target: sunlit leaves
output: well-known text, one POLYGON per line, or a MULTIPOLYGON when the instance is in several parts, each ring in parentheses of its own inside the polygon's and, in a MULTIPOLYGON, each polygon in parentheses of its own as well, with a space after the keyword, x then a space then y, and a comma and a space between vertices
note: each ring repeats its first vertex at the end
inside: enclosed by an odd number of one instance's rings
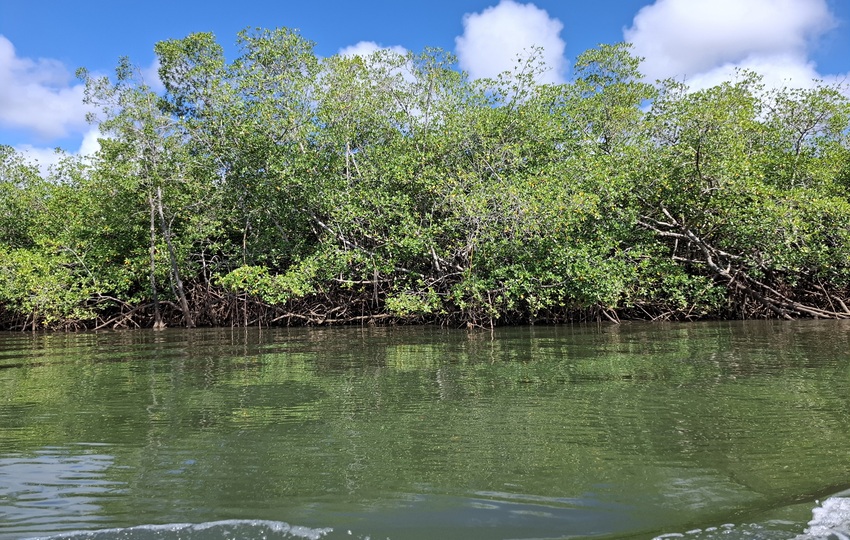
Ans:
MULTIPOLYGON (((28 275, 45 276, 44 268, 56 268, 67 289, 79 291, 78 306, 106 294, 134 305, 145 301, 150 282, 160 283, 167 298, 179 272, 197 292, 197 311, 213 309, 206 300, 239 298, 244 310, 250 302, 277 315, 315 322, 340 313, 337 322, 372 318, 474 325, 625 316, 676 318, 782 313, 801 298, 838 314, 850 280, 850 105, 839 87, 766 90, 756 74, 745 72, 716 87, 693 91, 682 81, 645 82, 627 44, 601 46, 577 57, 570 83, 537 85, 543 66, 536 51, 518 60, 515 69, 492 79, 470 80, 446 52, 430 49, 417 54, 380 50, 370 55, 317 57, 312 43, 290 29, 249 29, 238 34, 238 57, 229 61, 212 34, 195 34, 156 45, 164 91, 157 95, 125 58, 111 79, 87 75, 87 99, 98 106, 101 132, 108 135, 92 169, 67 163, 65 179, 46 182, 5 148, 0 165, 0 241, 5 251, 33 250, 28 275), (749 310, 753 299, 767 293, 784 298, 770 313, 749 310), (163 209, 158 231, 151 234, 151 210, 163 209)), ((22 288, 7 279, 4 305, 30 311, 22 288)), ((72 311, 49 286, 58 311, 72 311)))

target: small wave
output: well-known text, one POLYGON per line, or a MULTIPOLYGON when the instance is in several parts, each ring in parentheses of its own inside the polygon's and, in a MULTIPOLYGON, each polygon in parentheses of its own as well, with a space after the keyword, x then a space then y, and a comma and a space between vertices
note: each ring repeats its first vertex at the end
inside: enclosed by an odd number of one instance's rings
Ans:
POLYGON ((727 524, 717 527, 690 530, 683 533, 668 533, 657 536, 652 540, 668 540, 679 538, 690 540, 710 540, 722 538, 726 540, 741 538, 764 540, 850 540, 850 492, 843 492, 826 500, 812 509, 812 517, 802 534, 794 535, 793 530, 796 526, 798 532, 800 525, 785 521, 776 520, 742 525, 727 524))
POLYGON ((203 540, 214 538, 220 540, 319 540, 334 529, 328 528, 312 528, 290 525, 284 522, 257 520, 226 520, 213 522, 190 524, 141 525, 133 527, 69 532, 48 536, 32 538, 30 540, 203 540))
POLYGON ((837 496, 826 499, 820 506, 813 508, 813 517, 803 535, 798 536, 795 540, 818 540, 822 539, 837 540, 850 540, 850 498, 837 496))

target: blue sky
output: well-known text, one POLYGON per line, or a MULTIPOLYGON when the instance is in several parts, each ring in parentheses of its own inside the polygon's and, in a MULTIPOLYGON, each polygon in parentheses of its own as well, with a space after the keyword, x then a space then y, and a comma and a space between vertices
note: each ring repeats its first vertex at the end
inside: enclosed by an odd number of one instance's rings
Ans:
POLYGON ((737 66, 761 70, 770 84, 807 85, 813 77, 834 81, 850 80, 850 0, 539 0, 438 0, 422 1, 361 0, 357 2, 326 0, 243 0, 236 2, 161 0, 134 2, 115 0, 0 0, 0 144, 11 145, 43 164, 51 161, 50 149, 59 146, 72 153, 87 153, 96 149, 97 130, 85 123, 79 83, 72 77, 75 69, 82 66, 99 73, 110 73, 120 56, 128 56, 143 69, 152 67, 154 42, 200 31, 213 31, 232 58, 236 33, 247 26, 270 28, 283 26, 299 29, 303 36, 315 42, 317 55, 328 56, 341 52, 352 54, 384 47, 417 51, 431 45, 457 53, 461 67, 475 77, 492 75, 509 66, 516 54, 534 43, 545 48, 547 63, 553 67, 546 82, 560 82, 569 79, 569 67, 579 53, 600 43, 632 41, 638 53, 647 58, 644 69, 650 79, 678 76, 696 87, 709 86, 729 77, 737 66))

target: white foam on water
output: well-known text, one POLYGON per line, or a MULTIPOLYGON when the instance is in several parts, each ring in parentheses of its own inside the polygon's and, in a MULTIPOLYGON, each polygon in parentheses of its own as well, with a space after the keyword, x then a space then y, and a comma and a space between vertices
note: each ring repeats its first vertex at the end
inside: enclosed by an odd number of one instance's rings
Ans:
POLYGON ((850 540, 850 492, 843 492, 825 500, 812 509, 812 517, 803 533, 795 536, 789 530, 793 523, 782 521, 736 525, 730 523, 715 527, 668 533, 657 536, 652 540, 668 540, 681 538, 698 540, 729 539, 743 538, 759 540, 850 540))
POLYGON ((809 523, 805 533, 797 538, 801 540, 820 539, 843 540, 850 540, 850 498, 836 496, 825 500, 821 505, 813 509, 813 518, 809 523))
POLYGON ((332 528, 312 528, 290 525, 284 522, 261 520, 224 520, 215 522, 197 523, 185 523, 154 525, 144 525, 126 528, 118 528, 87 531, 76 531, 41 537, 34 537, 29 540, 172 540, 191 540, 215 537, 222 540, 319 540, 333 530, 332 528))

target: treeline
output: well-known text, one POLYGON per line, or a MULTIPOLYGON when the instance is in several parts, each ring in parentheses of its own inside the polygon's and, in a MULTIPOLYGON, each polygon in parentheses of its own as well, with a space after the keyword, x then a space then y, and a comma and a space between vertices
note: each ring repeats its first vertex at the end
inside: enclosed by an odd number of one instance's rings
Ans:
POLYGON ((499 79, 470 80, 446 53, 435 49, 405 56, 382 50, 368 57, 316 57, 312 44, 290 29, 245 31, 239 35, 240 57, 229 63, 211 33, 156 44, 164 92, 155 92, 126 58, 110 79, 80 72, 103 139, 94 159, 67 158, 45 178, 7 146, 0 150, 0 327, 7 329, 426 322, 478 326, 583 320, 797 317, 850 318, 850 103, 839 87, 819 84, 807 89, 769 89, 749 71, 713 88, 693 92, 675 79, 647 85, 627 45, 601 46, 578 57, 571 82, 557 86, 534 83, 544 66, 533 51, 499 79))

